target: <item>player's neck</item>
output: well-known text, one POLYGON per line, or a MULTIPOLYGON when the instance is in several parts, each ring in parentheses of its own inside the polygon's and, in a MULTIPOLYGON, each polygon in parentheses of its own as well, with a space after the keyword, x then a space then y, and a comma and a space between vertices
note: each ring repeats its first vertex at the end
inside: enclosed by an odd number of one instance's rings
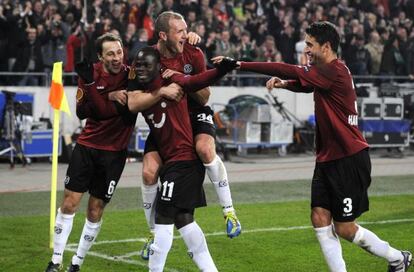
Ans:
POLYGON ((176 53, 169 50, 168 49, 161 41, 158 41, 157 46, 157 48, 160 53, 160 55, 166 58, 172 58, 176 56, 176 53))
POLYGON ((326 59, 326 62, 324 63, 328 63, 326 64, 330 63, 338 58, 337 55, 338 54, 332 53, 328 55, 326 59))
POLYGON ((336 54, 328 54, 324 59, 320 59, 322 60, 317 64, 319 65, 323 65, 328 64, 337 59, 338 58, 336 54))

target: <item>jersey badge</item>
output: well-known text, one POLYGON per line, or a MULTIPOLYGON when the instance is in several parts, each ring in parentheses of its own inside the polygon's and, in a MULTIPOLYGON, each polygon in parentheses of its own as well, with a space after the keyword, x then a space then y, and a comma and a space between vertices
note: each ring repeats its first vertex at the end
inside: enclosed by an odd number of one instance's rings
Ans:
POLYGON ((184 70, 184 74, 190 74, 193 70, 193 66, 190 64, 185 64, 183 70, 184 70))
POLYGON ((77 89, 76 98, 76 102, 78 102, 82 101, 82 100, 84 96, 84 91, 80 88, 77 89))

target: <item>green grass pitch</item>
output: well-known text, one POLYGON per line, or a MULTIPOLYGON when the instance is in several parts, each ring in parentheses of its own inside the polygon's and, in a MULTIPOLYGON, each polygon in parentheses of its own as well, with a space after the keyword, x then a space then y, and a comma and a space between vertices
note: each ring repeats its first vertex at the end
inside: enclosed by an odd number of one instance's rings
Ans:
MULTIPOLYGON (((243 229, 242 235, 234 239, 227 238, 224 233, 224 221, 211 185, 205 184, 210 206, 196 210, 196 220, 206 234, 208 245, 219 271, 238 272, 250 271, 265 272, 290 271, 328 271, 309 220, 309 195, 310 181, 293 181, 261 182, 239 184, 235 183, 231 184, 233 197, 243 229)), ((49 192, 38 193, 16 193, 0 194, 0 255, 1 271, 43 271, 51 258, 51 251, 48 247, 49 217, 49 192)), ((138 253, 147 234, 147 229, 142 210, 139 208, 140 196, 139 189, 119 188, 104 215, 104 223, 96 243, 85 260, 82 271, 147 271, 146 262, 139 258, 138 253)), ((414 251, 414 176, 400 176, 396 177, 374 177, 371 190, 371 209, 358 220, 367 228, 373 231, 381 238, 398 248, 414 251)), ((386 271, 387 265, 385 261, 371 255, 349 242, 342 240, 344 258, 349 272, 386 271)), ((184 244, 177 233, 168 258, 165 271, 177 271, 184 272, 197 271, 196 267, 187 255, 184 244)), ((77 214, 64 258, 65 267, 69 264, 79 238, 84 221, 86 197, 82 206, 77 214)), ((63 197, 60 191, 58 199, 63 197)))

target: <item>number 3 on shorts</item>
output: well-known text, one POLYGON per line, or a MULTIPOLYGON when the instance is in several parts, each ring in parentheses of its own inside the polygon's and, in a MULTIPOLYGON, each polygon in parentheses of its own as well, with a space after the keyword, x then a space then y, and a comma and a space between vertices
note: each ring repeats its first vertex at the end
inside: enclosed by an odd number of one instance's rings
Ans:
POLYGON ((344 198, 343 203, 345 204, 344 211, 346 213, 350 213, 352 210, 353 209, 352 204, 352 199, 350 198, 344 198))

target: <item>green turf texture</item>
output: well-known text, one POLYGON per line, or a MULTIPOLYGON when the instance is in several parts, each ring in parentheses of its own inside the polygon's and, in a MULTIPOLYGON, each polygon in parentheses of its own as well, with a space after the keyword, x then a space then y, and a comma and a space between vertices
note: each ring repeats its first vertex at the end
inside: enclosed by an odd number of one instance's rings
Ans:
MULTIPOLYGON (((224 233, 224 221, 211 185, 205 184, 210 206, 196 211, 196 220, 206 234, 209 247, 219 271, 240 272, 249 271, 266 272, 289 271, 328 271, 309 221, 309 181, 279 181, 277 182, 233 183, 231 187, 238 214, 245 232, 241 236, 234 239, 227 238, 224 233), (304 227, 299 229, 285 229, 291 227, 304 227)), ((49 192, 38 193, 16 193, 0 194, 0 255, 1 271, 44 271, 52 252, 48 247, 49 236, 49 192)), ((112 201, 105 212, 103 226, 97 240, 97 244, 92 247, 91 254, 97 254, 102 257, 88 255, 81 271, 147 271, 145 262, 139 259, 136 254, 142 246, 142 242, 114 242, 118 240, 146 238, 147 228, 142 211, 139 207, 140 199, 139 189, 129 188, 118 188, 112 201), (131 252, 132 257, 118 258, 131 252), (109 244, 99 244, 104 241, 114 241, 109 244), (117 258, 113 260, 103 259, 102 256, 109 258, 117 258)), ((414 176, 375 177, 370 191, 371 197, 371 210, 362 216, 359 221, 370 222, 364 226, 373 231, 381 238, 388 241, 395 247, 414 251, 414 176), (412 221, 380 224, 375 222, 398 219, 408 219, 412 221)), ((386 271, 387 263, 383 260, 373 256, 347 241, 342 240, 344 255, 349 272, 358 271, 386 271)), ((182 239, 175 239, 166 264, 166 271, 197 271, 196 267, 188 257, 182 239)), ((85 214, 85 197, 81 209, 76 216, 69 243, 77 243, 83 226, 85 214)), ((65 267, 69 264, 72 252, 66 250, 64 259, 65 267)), ((58 200, 63 196, 60 191, 58 200)))

